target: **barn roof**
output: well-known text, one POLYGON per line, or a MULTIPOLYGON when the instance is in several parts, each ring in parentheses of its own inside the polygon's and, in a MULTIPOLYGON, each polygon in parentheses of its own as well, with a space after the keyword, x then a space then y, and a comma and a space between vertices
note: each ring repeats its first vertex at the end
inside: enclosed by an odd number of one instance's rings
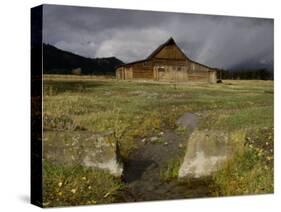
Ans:
POLYGON ((151 59, 152 58, 166 46, 173 45, 175 45, 186 58, 187 58, 186 56, 182 51, 177 45, 173 38, 171 36, 166 42, 162 44, 151 53, 147 58, 147 59, 151 59))
POLYGON ((175 45, 187 60, 194 63, 210 69, 214 69, 216 70, 218 69, 214 68, 208 66, 192 60, 186 56, 184 52, 179 47, 176 43, 174 39, 171 36, 167 41, 162 44, 157 48, 145 59, 140 60, 124 64, 123 64, 117 67, 119 67, 132 65, 134 64, 143 62, 147 61, 151 59, 165 47, 171 45, 175 45))

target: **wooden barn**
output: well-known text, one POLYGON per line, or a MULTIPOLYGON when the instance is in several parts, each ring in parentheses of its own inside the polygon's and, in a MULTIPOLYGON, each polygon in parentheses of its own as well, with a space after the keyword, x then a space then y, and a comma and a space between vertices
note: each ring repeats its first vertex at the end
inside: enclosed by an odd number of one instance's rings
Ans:
POLYGON ((117 79, 129 80, 138 79, 178 82, 197 81, 203 82, 216 83, 217 79, 216 73, 217 69, 209 67, 189 59, 177 45, 172 37, 170 39, 161 45, 149 55, 146 59, 133 62, 122 65, 116 68, 116 75, 117 79))

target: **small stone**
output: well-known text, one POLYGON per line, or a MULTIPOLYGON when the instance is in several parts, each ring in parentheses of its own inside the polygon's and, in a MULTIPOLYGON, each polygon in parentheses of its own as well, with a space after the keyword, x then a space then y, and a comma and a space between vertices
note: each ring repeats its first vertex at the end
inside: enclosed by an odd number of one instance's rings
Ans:
POLYGON ((162 136, 164 135, 164 132, 160 132, 159 135, 162 136))
POLYGON ((140 141, 144 143, 146 142, 146 138, 144 138, 140 141))
POLYGON ((154 142, 158 140, 158 137, 154 136, 155 137, 151 137, 150 140, 152 142, 154 142))
POLYGON ((168 145, 168 142, 165 142, 164 145, 168 145))
POLYGON ((181 143, 177 146, 180 148, 184 147, 183 146, 181 143))

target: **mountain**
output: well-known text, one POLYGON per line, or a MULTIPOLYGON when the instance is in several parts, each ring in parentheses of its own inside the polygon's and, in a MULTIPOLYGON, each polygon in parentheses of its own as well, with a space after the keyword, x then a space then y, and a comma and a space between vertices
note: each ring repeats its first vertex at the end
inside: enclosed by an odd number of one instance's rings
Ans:
POLYGON ((90 75, 94 74, 95 75, 115 75, 115 68, 119 65, 124 64, 123 62, 115 57, 101 58, 88 58, 66 51, 57 48, 49 44, 43 44, 43 74, 81 74, 90 75))

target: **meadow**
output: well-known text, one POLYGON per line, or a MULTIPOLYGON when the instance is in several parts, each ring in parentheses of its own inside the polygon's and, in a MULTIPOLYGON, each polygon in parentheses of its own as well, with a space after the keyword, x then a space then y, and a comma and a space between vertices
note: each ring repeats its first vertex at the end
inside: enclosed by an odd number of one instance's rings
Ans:
MULTIPOLYGON (((273 106, 274 94, 273 81, 245 80, 226 80, 218 84, 194 83, 171 83, 147 81, 120 81, 113 79, 97 79, 93 77, 46 75, 43 81, 43 106, 44 132, 53 131, 60 131, 67 132, 74 131, 98 133, 112 131, 120 144, 120 154, 125 161, 132 152, 145 145, 141 140, 152 137, 168 130, 181 131, 176 124, 176 120, 185 112, 197 113, 200 119, 198 129, 222 130, 230 133, 234 155, 224 166, 224 168, 212 175, 210 180, 201 179, 200 185, 207 184, 208 190, 208 196, 217 196, 273 193, 273 106)), ((106 172, 78 166, 60 166, 44 159, 43 175, 44 193, 44 206, 60 206, 84 204, 94 204, 120 202, 125 201, 123 197, 126 184, 123 180, 112 176, 106 172)), ((172 158, 170 163, 160 169, 163 180, 177 180, 178 161, 172 158)), ((190 189, 190 184, 186 183, 186 190, 190 189)))

